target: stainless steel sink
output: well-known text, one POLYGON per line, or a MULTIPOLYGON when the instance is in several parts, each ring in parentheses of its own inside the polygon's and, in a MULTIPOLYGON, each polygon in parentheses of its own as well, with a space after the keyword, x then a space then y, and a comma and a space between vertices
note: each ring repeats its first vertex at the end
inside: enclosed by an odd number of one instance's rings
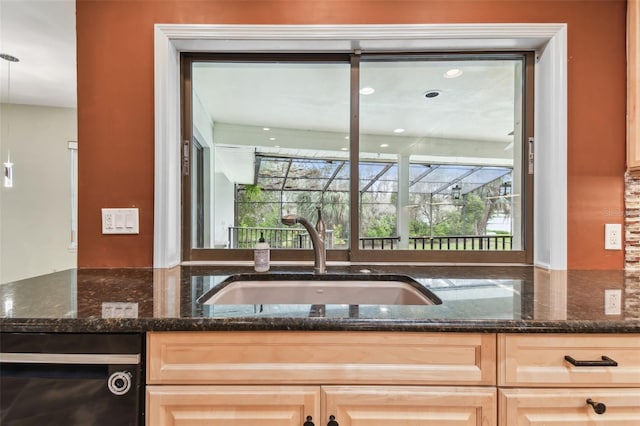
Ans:
POLYGON ((199 303, 224 305, 239 304, 337 304, 362 305, 430 305, 441 304, 441 300, 421 284, 409 276, 399 275, 350 274, 240 274, 231 276, 198 299, 199 303))

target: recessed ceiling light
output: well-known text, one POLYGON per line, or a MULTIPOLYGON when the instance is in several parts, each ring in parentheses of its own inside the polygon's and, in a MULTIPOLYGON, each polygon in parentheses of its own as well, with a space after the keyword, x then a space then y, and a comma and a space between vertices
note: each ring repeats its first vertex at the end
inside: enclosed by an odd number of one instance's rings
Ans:
POLYGON ((434 98, 440 95, 440 90, 429 90, 425 92, 424 95, 427 98, 434 98))
POLYGON ((360 94, 365 95, 369 95, 374 93, 375 91, 375 89, 367 86, 360 89, 360 94))
POLYGON ((463 71, 459 69, 455 68, 454 68, 446 71, 443 76, 450 79, 452 78, 456 78, 462 75, 463 73, 463 71))
POLYGON ((349 149, 345 147, 344 147, 340 149, 343 151, 347 151, 349 149))
POLYGON ((381 144, 380 147, 383 148, 387 147, 390 145, 385 143, 383 144, 381 144))
POLYGON ((401 133, 405 132, 405 129, 401 128, 397 128, 392 131, 395 133, 401 133))
POLYGON ((348 135, 344 137, 345 140, 349 140, 349 136, 348 135))
POLYGON ((274 141, 277 139, 274 137, 270 137, 269 139, 270 141, 274 141))
POLYGON ((268 127, 263 127, 263 130, 265 131, 269 131, 272 130, 268 127))

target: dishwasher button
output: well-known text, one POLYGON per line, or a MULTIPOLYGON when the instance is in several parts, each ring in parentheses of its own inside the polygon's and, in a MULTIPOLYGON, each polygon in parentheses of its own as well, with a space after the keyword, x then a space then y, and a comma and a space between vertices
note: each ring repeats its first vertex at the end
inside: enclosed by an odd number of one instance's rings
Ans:
POLYGON ((131 386, 131 373, 127 371, 119 371, 121 372, 116 372, 111 375, 108 380, 108 387, 111 392, 115 395, 124 395, 130 390, 131 386))

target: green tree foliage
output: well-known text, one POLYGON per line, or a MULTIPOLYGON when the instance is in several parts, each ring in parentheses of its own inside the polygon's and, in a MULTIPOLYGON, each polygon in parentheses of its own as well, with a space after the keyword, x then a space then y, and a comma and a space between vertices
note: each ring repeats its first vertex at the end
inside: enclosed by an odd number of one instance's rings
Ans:
POLYGON ((476 193, 468 193, 461 211, 461 219, 464 224, 464 230, 468 232, 466 235, 481 235, 485 233, 486 229, 486 223, 482 223, 484 217, 485 207, 485 203, 476 193))
POLYGON ((410 221, 410 226, 409 230, 410 236, 429 236, 430 232, 429 223, 415 218, 410 221))
POLYGON ((280 221, 279 200, 272 191, 264 191, 256 185, 249 185, 237 191, 237 226, 242 227, 276 227, 280 221))
MULTIPOLYGON (((325 222, 327 229, 334 229, 334 239, 341 239, 346 238, 349 231, 349 197, 348 193, 342 192, 332 192, 330 193, 324 193, 321 203, 323 221, 325 222)), ((334 243, 338 244, 335 240, 334 243)))
MULTIPOLYGON (((499 213, 509 214, 511 203, 509 198, 498 196, 501 180, 500 178, 470 193, 466 194, 458 200, 452 200, 449 194, 413 194, 412 203, 419 207, 410 210, 410 236, 425 236, 486 235, 489 218, 499 213)), ((336 245, 345 244, 349 234, 349 194, 345 192, 327 192, 315 191, 293 192, 266 191, 255 185, 246 185, 237 190, 238 202, 237 207, 238 227, 282 227, 280 221, 282 200, 289 205, 295 205, 294 211, 314 223, 317 219, 317 207, 321 206, 323 220, 327 229, 333 230, 334 241, 336 245)), ((397 194, 393 193, 363 193, 360 216, 361 235, 368 237, 389 237, 397 235, 395 205, 397 194)))
POLYGON ((334 230, 334 244, 344 244, 349 232, 349 193, 340 192, 325 193, 323 198, 321 191, 290 192, 282 194, 283 200, 279 191, 262 190, 258 185, 247 185, 237 188, 237 227, 255 227, 278 228, 283 227, 280 220, 282 215, 288 212, 280 212, 281 201, 295 206, 292 212, 306 218, 314 224, 317 220, 317 207, 321 207, 323 220, 327 229, 334 230))
POLYGON ((366 235, 368 237, 390 237, 396 235, 396 218, 395 214, 393 215, 381 215, 376 217, 373 221, 367 228, 366 235))

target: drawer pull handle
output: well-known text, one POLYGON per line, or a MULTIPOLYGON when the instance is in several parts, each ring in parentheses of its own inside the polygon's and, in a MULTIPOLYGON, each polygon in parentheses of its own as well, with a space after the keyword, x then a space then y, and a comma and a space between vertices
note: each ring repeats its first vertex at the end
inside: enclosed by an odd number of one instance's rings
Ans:
POLYGON ((312 416, 306 416, 306 420, 303 426, 315 426, 313 422, 312 421, 312 416))
POLYGON ((329 419, 329 423, 328 421, 327 426, 339 426, 338 422, 336 420, 335 422, 335 417, 334 415, 330 415, 329 419))
POLYGON ((586 403, 592 406, 595 413, 599 415, 605 413, 606 409, 606 405, 603 403, 595 402, 590 398, 586 400, 586 403))
POLYGON ((586 360, 588 361, 577 360, 572 357, 568 355, 565 355, 564 359, 574 366, 579 367, 613 367, 618 366, 618 363, 614 360, 606 356, 601 356, 601 360, 586 360))

